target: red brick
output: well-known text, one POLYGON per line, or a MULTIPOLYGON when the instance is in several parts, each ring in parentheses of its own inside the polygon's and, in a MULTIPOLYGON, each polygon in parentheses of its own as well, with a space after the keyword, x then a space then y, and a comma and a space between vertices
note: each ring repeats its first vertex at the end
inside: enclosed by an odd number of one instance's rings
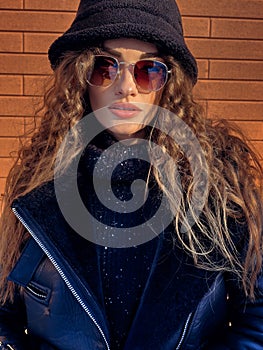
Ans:
POLYGON ((6 180, 5 178, 0 178, 0 208, 1 210, 1 205, 2 197, 4 193, 5 186, 6 180))
POLYGON ((198 68, 198 72, 199 78, 208 78, 208 71, 209 67, 208 66, 208 60, 197 60, 198 68))
POLYGON ((15 161, 11 158, 0 158, 0 178, 6 177, 8 174, 14 162, 15 161))
POLYGON ((236 20, 224 19, 212 19, 211 30, 211 36, 217 38, 234 38, 257 39, 263 39, 263 21, 255 20, 242 20, 234 19, 236 20))
POLYGON ((0 107, 1 115, 8 116, 33 116, 37 107, 37 103, 36 98, 28 97, 11 97, 3 96, 1 97, 0 98, 0 107))
POLYGON ((254 140, 253 145, 255 148, 261 159, 263 159, 263 142, 261 141, 255 141, 254 140))
POLYGON ((22 9, 23 7, 23 0, 0 0, 0 9, 22 9))
POLYGON ((210 71, 209 76, 210 78, 223 79, 260 80, 263 80, 263 61, 216 61, 210 60, 210 71))
POLYGON ((0 136, 3 137, 3 136, 7 137, 11 137, 22 136, 24 133, 24 118, 19 118, 15 117, 11 118, 6 117, 2 118, 4 117, 0 118, 0 136))
POLYGON ((68 28, 72 21, 74 17, 74 15, 70 13, 66 13, 60 12, 61 13, 26 11, 2 11, 0 21, 0 30, 7 31, 11 29, 14 31, 28 31, 51 32, 64 32, 68 28))
POLYGON ((213 39, 199 39, 186 39, 190 49, 197 58, 204 58, 235 59, 249 59, 260 60, 262 59, 263 45, 263 41, 251 40, 235 40, 213 39))
POLYGON ((210 32, 210 19, 206 18, 196 18, 185 17, 183 20, 184 35, 188 37, 208 37, 210 32))
POLYGON ((196 88, 196 94, 197 98, 201 99, 216 100, 242 100, 247 101, 251 100, 256 101, 262 101, 263 95, 262 96, 263 86, 263 82, 228 81, 204 81, 200 80, 196 88))
POLYGON ((263 102, 253 102, 231 101, 208 101, 208 115, 213 118, 217 117, 218 118, 234 119, 239 120, 259 120, 263 121, 263 116, 262 112, 263 108, 263 102))
POLYGON ((76 11, 78 7, 79 1, 80 0, 59 0, 61 1, 48 0, 42 1, 44 0, 25 0, 25 9, 42 10, 51 10, 72 11, 76 11))
POLYGON ((4 67, 4 72, 14 74, 50 74, 52 71, 50 67, 50 63, 49 63, 47 55, 20 54, 0 54, 0 67, 4 67))
POLYGON ((19 147, 19 140, 16 138, 0 138, 0 157, 9 157, 11 153, 17 151, 19 147))
POLYGON ((49 76, 25 76, 24 79, 24 95, 38 96, 42 96, 46 90, 49 82, 49 76))
POLYGON ((206 100, 202 100, 197 98, 195 98, 195 101, 203 108, 204 116, 207 117, 207 102, 206 100))
POLYGON ((25 33, 24 38, 24 52, 29 53, 47 53, 48 50, 51 44, 58 36, 58 34, 54 34, 36 33, 25 33))
POLYGON ((222 0, 218 1, 212 0, 177 0, 178 6, 180 7, 182 15, 206 16, 219 17, 253 18, 262 18, 263 8, 263 4, 262 0, 222 0))
MULTIPOLYGON (((0 75, 0 94, 5 95, 21 95, 23 92, 23 87, 22 76, 6 75, 0 75)), ((0 112, 1 114, 1 110, 0 112)))
POLYGON ((253 122, 241 121, 237 121, 239 122, 235 122, 240 128, 249 140, 258 141, 262 141, 263 139, 263 121, 259 122, 253 122))
POLYGON ((8 32, 10 33, 5 32, 1 32, 3 33, 0 33, 0 52, 22 52, 23 50, 23 38, 22 33, 14 33, 8 32))

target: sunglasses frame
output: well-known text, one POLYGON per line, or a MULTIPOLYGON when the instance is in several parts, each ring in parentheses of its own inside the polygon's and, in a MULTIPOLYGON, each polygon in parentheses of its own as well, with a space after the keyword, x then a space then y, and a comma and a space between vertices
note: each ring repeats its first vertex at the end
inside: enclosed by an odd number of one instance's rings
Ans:
MULTIPOLYGON (((110 87, 116 80, 121 74, 121 66, 127 67, 130 72, 132 73, 133 79, 136 85, 140 90, 140 91, 149 92, 155 92, 161 90, 165 85, 168 79, 168 76, 172 71, 168 69, 167 65, 165 63, 158 60, 152 59, 147 58, 138 60, 134 63, 129 63, 124 61, 120 61, 116 58, 109 55, 97 54, 93 56, 95 61, 96 56, 97 57, 104 57, 109 58, 116 62, 117 66, 117 72, 115 77, 111 82, 109 85, 103 87, 110 87), (166 76, 162 85, 158 89, 152 90, 147 89, 147 90, 144 89, 138 84, 134 75, 134 69, 136 64, 142 61, 149 61, 156 62, 162 66, 163 66, 166 73, 166 76), (131 69, 132 66, 132 71, 131 69)), ((98 85, 92 84, 89 80, 92 75, 93 71, 92 69, 89 76, 87 79, 88 84, 93 87, 100 87, 104 85, 98 85)))

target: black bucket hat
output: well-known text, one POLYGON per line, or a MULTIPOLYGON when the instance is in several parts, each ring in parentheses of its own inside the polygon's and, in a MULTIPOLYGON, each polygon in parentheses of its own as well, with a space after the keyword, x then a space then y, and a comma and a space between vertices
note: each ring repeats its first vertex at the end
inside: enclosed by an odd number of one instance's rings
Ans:
POLYGON ((183 68, 195 84, 197 80, 198 71, 196 61, 187 46, 184 39, 181 16, 175 0, 81 0, 76 16, 70 28, 51 45, 48 53, 52 68, 55 69, 63 57, 63 54, 68 51, 74 51, 96 46, 108 39, 126 38, 133 38, 156 44, 161 49, 164 54, 169 54, 175 57, 176 60, 180 62, 183 68))

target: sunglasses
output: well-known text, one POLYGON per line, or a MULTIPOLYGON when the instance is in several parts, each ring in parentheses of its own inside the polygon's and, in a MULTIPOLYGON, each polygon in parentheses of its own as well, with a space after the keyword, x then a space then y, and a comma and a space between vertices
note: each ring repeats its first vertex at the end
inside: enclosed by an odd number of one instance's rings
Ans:
POLYGON ((87 81, 91 86, 102 87, 108 87, 113 84, 116 79, 120 74, 121 66, 127 66, 129 70, 132 74, 137 87, 142 90, 146 92, 157 91, 161 89, 166 83, 170 72, 167 67, 164 63, 157 60, 149 59, 144 59, 140 60, 135 63, 120 62, 115 58, 110 56, 100 55, 95 55, 93 65, 88 75, 87 81))

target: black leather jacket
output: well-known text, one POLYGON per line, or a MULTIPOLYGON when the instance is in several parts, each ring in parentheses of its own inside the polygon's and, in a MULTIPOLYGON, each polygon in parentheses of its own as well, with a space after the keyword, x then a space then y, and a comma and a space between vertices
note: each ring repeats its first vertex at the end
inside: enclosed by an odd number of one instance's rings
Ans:
MULTIPOLYGON (((32 236, 29 240, 19 260, 10 275, 10 279, 18 286, 13 304, 7 304, 0 309, 0 340, 7 349, 32 350, 96 350, 111 350, 107 320, 104 312, 86 283, 72 258, 73 252, 68 245, 63 220, 60 216, 52 195, 43 196, 43 192, 37 191, 18 200, 13 207, 14 212, 32 236)), ((259 277, 256 301, 252 303, 244 298, 241 291, 222 273, 208 273, 195 267, 189 263, 189 257, 181 258, 178 265, 178 254, 169 254, 161 264, 159 259, 167 242, 161 239, 152 268, 125 345, 124 350, 202 350, 234 350, 263 349, 263 279, 259 277)))

